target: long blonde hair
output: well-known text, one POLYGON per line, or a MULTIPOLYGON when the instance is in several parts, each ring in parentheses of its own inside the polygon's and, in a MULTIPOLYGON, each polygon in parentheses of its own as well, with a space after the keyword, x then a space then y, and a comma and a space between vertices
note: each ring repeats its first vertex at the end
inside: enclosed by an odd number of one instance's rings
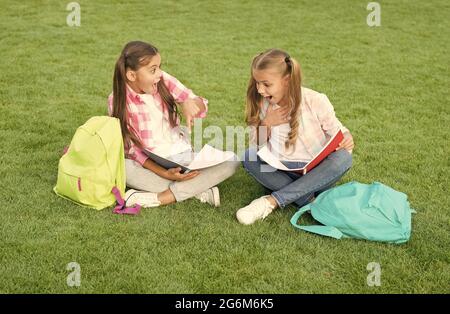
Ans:
POLYGON ((284 77, 289 74, 289 81, 287 94, 288 104, 291 110, 290 131, 288 135, 288 139, 285 144, 286 150, 294 145, 298 136, 298 130, 301 111, 300 109, 301 97, 301 70, 299 64, 294 58, 290 57, 288 53, 279 49, 270 49, 254 57, 251 66, 251 74, 247 89, 246 110, 246 121, 248 125, 258 127, 261 122, 260 118, 261 104, 263 98, 258 92, 255 80, 253 74, 253 70, 265 70, 269 68, 275 68, 284 77))

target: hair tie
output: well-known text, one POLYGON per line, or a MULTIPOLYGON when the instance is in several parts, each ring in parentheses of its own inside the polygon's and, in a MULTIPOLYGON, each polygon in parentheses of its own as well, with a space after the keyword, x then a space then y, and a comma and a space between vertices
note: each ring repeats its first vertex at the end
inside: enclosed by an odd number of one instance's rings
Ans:
POLYGON ((290 64, 291 60, 289 55, 287 55, 284 60, 287 64, 290 64))

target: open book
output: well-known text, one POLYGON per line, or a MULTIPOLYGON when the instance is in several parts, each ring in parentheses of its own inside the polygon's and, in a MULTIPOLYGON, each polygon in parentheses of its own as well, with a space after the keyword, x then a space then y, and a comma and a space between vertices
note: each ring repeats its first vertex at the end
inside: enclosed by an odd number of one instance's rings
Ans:
POLYGON ((274 168, 285 171, 297 172, 303 174, 303 175, 310 171, 329 155, 336 150, 344 138, 343 134, 340 129, 326 144, 320 152, 309 162, 305 166, 301 168, 297 168, 291 169, 285 166, 269 149, 266 145, 257 152, 258 156, 268 164, 274 168))
POLYGON ((192 152, 192 158, 188 158, 184 161, 179 161, 169 157, 164 158, 147 150, 144 150, 144 153, 153 161, 164 168, 167 169, 181 167, 181 173, 187 173, 193 170, 198 170, 214 166, 230 160, 234 158, 235 154, 229 151, 222 151, 215 148, 207 144, 197 153, 192 152))

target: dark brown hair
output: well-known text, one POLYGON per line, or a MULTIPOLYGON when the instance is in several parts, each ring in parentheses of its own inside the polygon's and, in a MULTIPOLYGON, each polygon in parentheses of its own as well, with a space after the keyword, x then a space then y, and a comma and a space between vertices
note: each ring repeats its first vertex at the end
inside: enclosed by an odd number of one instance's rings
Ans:
MULTIPOLYGON (((126 44, 121 53, 115 65, 113 81, 113 101, 112 116, 118 118, 120 121, 122 134, 125 147, 129 146, 132 142, 142 149, 142 143, 136 134, 128 128, 127 99, 127 89, 126 85, 127 81, 126 74, 127 70, 137 71, 141 67, 149 64, 152 58, 159 53, 157 48, 150 44, 140 41, 133 41, 126 44)), ((176 102, 161 78, 157 85, 160 96, 169 113, 169 122, 172 127, 176 126, 179 115, 176 102)))

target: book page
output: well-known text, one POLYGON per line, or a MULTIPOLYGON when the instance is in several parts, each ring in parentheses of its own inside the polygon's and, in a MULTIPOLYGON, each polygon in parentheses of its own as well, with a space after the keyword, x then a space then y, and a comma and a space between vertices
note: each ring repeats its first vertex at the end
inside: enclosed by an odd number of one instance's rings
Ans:
POLYGON ((315 155, 313 159, 306 164, 303 168, 288 168, 268 149, 267 145, 260 149, 258 152, 259 157, 266 162, 271 166, 277 169, 288 171, 302 171, 304 174, 312 169, 337 148, 339 144, 343 139, 343 135, 341 130, 338 130, 334 136, 330 138, 323 148, 315 155))
POLYGON ((305 169, 303 168, 291 168, 293 169, 288 168, 268 149, 267 145, 266 145, 257 152, 258 156, 268 164, 274 168, 287 171, 299 171, 305 169))
POLYGON ((219 164, 234 158, 234 153, 229 151, 222 151, 215 148, 207 144, 201 149, 201 151, 197 153, 193 161, 187 166, 190 170, 194 170, 206 168, 219 164))

